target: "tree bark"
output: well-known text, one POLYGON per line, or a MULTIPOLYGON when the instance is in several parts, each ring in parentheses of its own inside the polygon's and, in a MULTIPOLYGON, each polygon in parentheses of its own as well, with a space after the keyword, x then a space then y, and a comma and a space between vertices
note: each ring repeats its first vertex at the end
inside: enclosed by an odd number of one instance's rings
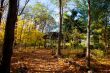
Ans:
POLYGON ((90 21, 91 23, 90 10, 90 0, 88 0, 88 19, 87 32, 87 45, 86 54, 87 64, 87 68, 90 69, 90 23, 91 25, 90 21))
POLYGON ((9 0, 9 9, 6 23, 5 30, 4 40, 3 49, 3 55, 1 65, 1 71, 0 72, 3 73, 10 73, 11 58, 13 51, 12 46, 13 48, 14 35, 14 31, 15 25, 17 18, 17 0, 9 0))
POLYGON ((58 41, 58 47, 56 53, 57 56, 60 56, 61 54, 61 48, 60 50, 61 46, 61 36, 62 24, 62 2, 63 1, 59 0, 59 16, 60 14, 59 19, 59 28, 58 41))

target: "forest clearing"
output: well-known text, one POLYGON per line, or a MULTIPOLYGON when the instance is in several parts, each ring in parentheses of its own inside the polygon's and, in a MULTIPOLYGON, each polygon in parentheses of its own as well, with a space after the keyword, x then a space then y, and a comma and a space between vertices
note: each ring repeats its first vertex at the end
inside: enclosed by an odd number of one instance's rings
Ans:
POLYGON ((110 0, 0 0, 0 73, 110 73, 110 0))

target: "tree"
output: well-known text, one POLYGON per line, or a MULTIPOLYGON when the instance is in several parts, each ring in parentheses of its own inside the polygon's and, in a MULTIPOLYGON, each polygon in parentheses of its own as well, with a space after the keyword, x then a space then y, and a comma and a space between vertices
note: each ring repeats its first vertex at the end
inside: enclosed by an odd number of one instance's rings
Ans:
POLYGON ((4 0, 1 0, 0 12, 0 26, 1 24, 1 20, 3 12, 3 8, 4 0))
POLYGON ((88 19, 87 32, 87 45, 86 54, 87 64, 87 68, 90 69, 90 27, 91 23, 91 19, 90 15, 91 17, 90 12, 90 0, 88 0, 88 19))
MULTIPOLYGON (((25 0, 25 3, 22 9, 21 10, 19 9, 20 10, 18 14, 19 16, 23 14, 24 9, 25 9, 27 4, 28 4, 30 0, 25 0)), ((20 0, 18 0, 18 9, 19 7, 20 0)))
MULTIPOLYGON (((25 26, 26 22, 25 20, 20 20, 20 16, 18 16, 15 28, 15 38, 14 42, 17 46, 19 43, 21 49, 21 45, 22 41, 21 43, 22 40, 23 28, 25 26), (18 39, 19 39, 19 40, 18 41, 18 39)), ((15 46, 15 45, 14 44, 14 46, 15 46)))
POLYGON ((58 41, 58 47, 56 53, 57 56, 61 55, 61 36, 62 24, 62 0, 59 0, 59 28, 58 41))
POLYGON ((63 19, 64 17, 62 27, 63 31, 62 31, 64 35, 64 39, 65 41, 63 42, 66 42, 67 39, 67 43, 68 41, 71 45, 71 49, 72 48, 74 47, 75 49, 77 46, 77 49, 79 45, 80 47, 80 42, 82 38, 83 40, 82 36, 83 32, 85 35, 85 30, 84 26, 86 25, 82 24, 82 21, 79 19, 81 18, 75 19, 77 16, 78 12, 74 9, 73 9, 69 12, 71 12, 71 15, 68 15, 68 12, 65 12, 63 16, 64 16, 63 19), (77 40, 77 41, 76 42, 76 40, 77 40), (79 41, 78 42, 78 40, 79 40, 79 41), (73 45, 74 46, 72 46, 72 45, 73 45))
MULTIPOLYGON (((101 28, 99 29, 103 29, 103 31, 99 36, 101 36, 101 37, 103 40, 102 39, 103 43, 103 45, 105 48, 104 49, 106 54, 107 50, 108 43, 107 39, 108 41, 108 35, 107 37, 108 33, 107 31, 108 25, 109 20, 108 22, 109 18, 109 11, 110 13, 109 9, 110 5, 110 1, 108 0, 102 0, 98 1, 92 0, 91 3, 91 8, 92 12, 91 10, 92 16, 92 22, 93 20, 95 22, 95 26, 99 26, 100 24, 101 28), (103 27, 104 27, 105 28, 103 28, 103 27), (103 35, 104 36, 102 36, 102 35, 103 35)), ((96 30, 97 30, 97 28, 93 28, 96 30)), ((101 39, 100 38, 100 40, 101 40, 101 39)), ((99 41, 99 43, 100 43, 100 42, 99 41)))
POLYGON ((0 25, 1 23, 3 14, 6 10, 4 9, 7 9, 8 4, 8 0, 0 0, 0 25))
POLYGON ((64 11, 64 7, 68 1, 69 0, 51 0, 52 3, 58 5, 59 3, 59 29, 58 42, 58 47, 56 53, 56 55, 60 55, 61 54, 60 50, 61 46, 61 40, 62 28, 63 15, 64 11))
POLYGON ((3 55, 1 65, 1 71, 0 72, 3 73, 10 73, 10 70, 11 58, 13 51, 12 46, 13 48, 14 34, 14 29, 17 18, 17 0, 9 0, 9 9, 6 23, 5 30, 4 40, 3 49, 3 55))
MULTIPOLYGON (((22 0, 18 0, 17 2, 17 6, 18 12, 17 10, 17 15, 20 19, 20 17, 23 13, 25 9, 27 4, 28 4, 30 0, 25 0, 25 3, 22 9, 20 9, 20 1, 22 0)), ((14 37, 15 41, 14 39, 14 44, 16 44, 16 41, 17 37, 16 36, 14 37)), ((18 24, 16 22, 16 24, 15 28, 16 29, 18 24)), ((15 36, 17 34, 17 31, 15 30, 15 36)), ((22 33, 23 32, 21 32, 20 37, 22 33)), ((13 46, 15 47, 15 45, 13 46)), ((18 22, 18 19, 17 20, 18 22)), ((22 25, 22 27, 23 27, 23 26, 22 25)))
MULTIPOLYGON (((61 11, 62 15, 62 19, 63 19, 64 7, 65 7, 67 2, 72 1, 70 0, 62 0, 61 11)), ((52 3, 57 5, 58 7, 59 1, 60 0, 51 0, 52 3)))
MULTIPOLYGON (((94 38, 95 35, 96 38, 94 39, 99 38, 99 39, 100 41, 95 42, 97 43, 96 45, 94 43, 94 49, 95 47, 95 46, 102 44, 101 46, 105 46, 103 48, 105 47, 104 51, 105 50, 106 51, 107 50, 108 42, 105 40, 109 40, 107 39, 108 35, 107 37, 108 34, 106 33, 106 29, 108 26, 108 22, 110 22, 106 20, 109 20, 109 15, 110 9, 109 11, 110 5, 110 1, 108 0, 91 0, 91 11, 92 17, 91 15, 91 20, 92 22, 90 23, 95 25, 92 25, 92 29, 91 33, 93 37, 90 38, 94 38), (102 30, 100 32, 102 33, 97 33, 98 30, 102 30), (102 37, 100 38, 98 37, 102 37), (103 28, 104 27, 106 28, 103 28), (103 31, 105 31, 103 32, 102 32, 103 31), (103 37, 104 36, 106 37, 103 37), (101 42, 102 41, 104 42, 101 42)), ((82 14, 81 18, 83 18, 83 22, 87 23, 87 4, 88 6, 87 0, 74 0, 74 2, 76 2, 78 8, 79 8, 81 16, 82 14)), ((90 42, 94 42, 97 40, 93 41, 90 42)), ((100 49, 100 46, 99 47, 100 49)))
POLYGON ((88 14, 87 16, 88 12, 87 14, 88 10, 87 6, 88 8, 88 4, 87 0, 71 0, 76 3, 78 9, 80 14, 81 14, 81 17, 80 17, 86 25, 87 24, 87 20, 88 14))
POLYGON ((34 15, 33 16, 35 24, 36 25, 34 26, 39 25, 39 30, 43 32, 44 32, 44 29, 47 23, 48 17, 49 17, 49 13, 47 9, 43 4, 39 3, 37 3, 37 5, 36 3, 34 7, 32 7, 32 12, 34 15))

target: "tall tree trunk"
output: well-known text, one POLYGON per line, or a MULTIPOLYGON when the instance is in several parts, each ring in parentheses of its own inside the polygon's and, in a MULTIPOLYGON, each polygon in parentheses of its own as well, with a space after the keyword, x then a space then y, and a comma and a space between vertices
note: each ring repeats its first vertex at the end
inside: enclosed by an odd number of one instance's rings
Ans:
POLYGON ((13 51, 12 46, 13 48, 14 34, 14 29, 17 17, 17 0, 9 0, 9 9, 6 23, 5 30, 4 40, 3 49, 3 55, 1 65, 1 71, 0 72, 3 73, 10 73, 10 70, 11 58, 13 51))
MULTIPOLYGON (((63 6, 61 6, 61 10, 62 18, 62 26, 63 24, 63 14, 64 10, 63 6)), ((62 40, 62 46, 64 49, 64 35, 61 36, 62 38, 61 42, 62 40)))
POLYGON ((61 36, 62 24, 62 2, 63 1, 59 0, 59 16, 60 14, 59 19, 59 28, 58 41, 58 47, 56 53, 57 57, 59 55, 61 55, 61 49, 60 51, 61 45, 61 36))
POLYGON ((21 50, 22 46, 22 41, 23 29, 25 23, 24 22, 23 20, 23 24, 21 28, 20 37, 19 39, 20 43, 19 41, 20 47, 21 50))
POLYGON ((47 44, 46 46, 47 41, 45 37, 44 42, 44 48, 47 48, 47 44))
POLYGON ((1 0, 0 12, 0 24, 1 26, 1 21, 3 13, 3 6, 4 0, 1 0))
POLYGON ((91 23, 90 10, 90 0, 88 0, 88 19, 87 32, 87 45, 86 54, 87 64, 87 68, 90 69, 90 23, 91 25, 90 21, 91 23))
POLYGON ((105 56, 107 53, 107 39, 108 41, 107 36, 107 15, 106 17, 105 23, 105 27, 104 30, 105 28, 104 33, 104 37, 105 39, 104 38, 105 46, 105 56))

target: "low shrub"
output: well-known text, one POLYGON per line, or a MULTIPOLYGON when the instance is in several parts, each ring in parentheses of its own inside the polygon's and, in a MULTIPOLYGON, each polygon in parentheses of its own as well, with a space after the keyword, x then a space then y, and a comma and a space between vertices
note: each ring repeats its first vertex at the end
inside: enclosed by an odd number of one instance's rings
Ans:
POLYGON ((103 51, 99 49, 94 49, 90 51, 92 52, 91 53, 97 57, 103 57, 104 55, 104 51, 103 51))

